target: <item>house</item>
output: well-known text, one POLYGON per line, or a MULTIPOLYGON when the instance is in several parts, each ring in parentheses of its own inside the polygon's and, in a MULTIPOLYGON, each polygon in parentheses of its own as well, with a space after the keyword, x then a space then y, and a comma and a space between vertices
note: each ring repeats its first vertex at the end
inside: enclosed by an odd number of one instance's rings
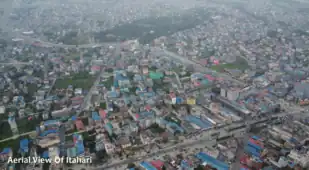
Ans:
POLYGON ((70 114, 72 110, 72 108, 64 108, 60 110, 53 111, 51 114, 52 117, 61 117, 70 115, 70 114))
POLYGON ((0 152, 0 162, 7 162, 8 159, 13 156, 13 152, 11 148, 5 148, 1 151, 3 152, 0 152))
POLYGON ((81 119, 76 119, 75 124, 77 130, 80 131, 85 130, 85 127, 81 119))
POLYGON ((95 74, 99 72, 100 72, 101 68, 100 66, 94 65, 91 67, 91 71, 90 74, 95 74))
POLYGON ((76 88, 74 92, 75 95, 82 95, 82 88, 76 88))
POLYGON ((4 114, 6 110, 6 107, 4 106, 0 106, 0 114, 4 114))
POLYGON ((118 144, 124 149, 132 146, 130 139, 126 136, 123 136, 118 139, 118 144))
POLYGON ((107 154, 111 154, 115 152, 115 145, 114 145, 111 143, 104 143, 105 150, 107 154))
POLYGON ((151 143, 152 143, 152 135, 150 131, 143 131, 145 132, 141 132, 140 135, 141 142, 145 145, 147 145, 151 143))

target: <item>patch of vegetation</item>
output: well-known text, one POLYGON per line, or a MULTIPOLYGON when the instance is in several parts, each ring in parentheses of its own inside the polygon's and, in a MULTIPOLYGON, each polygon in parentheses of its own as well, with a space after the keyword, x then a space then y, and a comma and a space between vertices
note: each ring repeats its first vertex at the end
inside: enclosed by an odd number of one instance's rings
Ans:
POLYGON ((69 85, 71 85, 75 88, 90 89, 92 87, 94 80, 95 82, 95 77, 90 75, 86 72, 81 72, 83 73, 79 73, 67 78, 61 79, 57 79, 54 86, 56 88, 68 88, 69 85))
POLYGON ((95 34, 95 36, 99 41, 104 42, 109 42, 118 40, 139 39, 140 43, 145 44, 149 44, 156 38, 163 36, 167 36, 179 31, 192 28, 197 25, 202 23, 209 18, 209 11, 202 9, 193 9, 180 16, 171 16, 156 18, 149 18, 140 20, 127 24, 122 25, 114 28, 110 30, 103 31, 95 34))
POLYGON ((37 128, 35 127, 40 124, 41 120, 39 119, 37 119, 33 116, 31 121, 29 121, 26 117, 21 119, 17 119, 16 122, 20 134, 28 132, 33 131, 37 128))
POLYGON ((106 102, 102 102, 104 103, 100 103, 100 108, 102 109, 106 109, 106 102))
POLYGON ((149 128, 152 133, 161 133, 165 132, 165 129, 161 128, 158 124, 154 124, 149 127, 149 128))
POLYGON ((22 138, 16 138, 18 139, 14 139, 3 142, 0 143, 0 151, 4 150, 3 149, 3 148, 7 148, 8 147, 12 149, 13 151, 13 153, 17 153, 19 149, 19 143, 22 138))
MULTIPOLYGON (((1 133, 0 138, 0 140, 5 139, 11 137, 12 137, 13 133, 12 135, 12 132, 10 128, 10 124, 9 126, 8 122, 4 121, 1 121, 0 124, 0 135, 1 133)), ((0 119, 3 120, 5 119, 0 119)))
POLYGON ((232 63, 228 63, 224 64, 216 65, 211 66, 211 69, 216 70, 214 71, 222 72, 226 69, 233 69, 244 70, 249 68, 249 66, 246 60, 243 59, 239 57, 236 61, 232 63))
POLYGON ((104 87, 108 88, 112 87, 114 82, 113 83, 114 79, 112 75, 111 77, 108 78, 104 81, 102 81, 99 83, 104 85, 104 87))

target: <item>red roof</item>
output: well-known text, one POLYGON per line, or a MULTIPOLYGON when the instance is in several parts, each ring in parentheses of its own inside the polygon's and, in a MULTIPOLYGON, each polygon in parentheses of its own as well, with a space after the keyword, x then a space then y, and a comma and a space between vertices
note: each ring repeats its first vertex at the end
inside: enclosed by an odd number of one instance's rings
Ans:
POLYGON ((257 140, 255 140, 251 138, 249 140, 250 142, 259 146, 262 148, 264 148, 264 146, 262 142, 257 140))
POLYGON ((218 65, 220 63, 219 60, 215 59, 214 61, 213 59, 213 63, 216 65, 218 65))
POLYGON ((91 67, 91 70, 98 71, 101 69, 100 66, 97 66, 95 65, 91 67))
POLYGON ((100 109, 99 112, 100 116, 102 119, 106 118, 107 113, 106 113, 104 109, 100 109))
POLYGON ((207 78, 207 79, 212 81, 216 79, 212 76, 207 74, 205 74, 204 77, 207 78))
POLYGON ((156 160, 149 162, 158 170, 162 170, 162 168, 164 164, 161 160, 156 160))
POLYGON ((208 61, 207 59, 201 59, 200 62, 202 65, 207 65, 208 61))
POLYGON ((151 108, 148 104, 146 107, 145 105, 145 110, 150 111, 151 109, 151 108))
POLYGON ((139 117, 139 114, 135 114, 135 116, 138 120, 139 117))
POLYGON ((168 95, 170 95, 170 98, 175 98, 177 96, 172 92, 168 95))
POLYGON ((85 128, 83 123, 79 118, 78 121, 77 119, 75 123, 77 130, 84 130, 85 128))
POLYGON ((72 101, 81 100, 83 100, 83 97, 80 97, 79 96, 71 98, 72 101))

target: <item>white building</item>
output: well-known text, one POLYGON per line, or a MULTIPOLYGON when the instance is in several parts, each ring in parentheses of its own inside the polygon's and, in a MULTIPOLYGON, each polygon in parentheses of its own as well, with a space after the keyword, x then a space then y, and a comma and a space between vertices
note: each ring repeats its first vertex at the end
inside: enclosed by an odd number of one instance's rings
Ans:
POLYGON ((238 99, 240 93, 240 89, 238 88, 232 88, 227 91, 227 96, 228 100, 234 101, 238 99))
POLYGON ((113 144, 109 143, 105 143, 104 146, 105 146, 105 150, 107 154, 111 154, 115 152, 115 146, 113 144))
POLYGON ((150 136, 149 133, 148 134, 146 130, 145 132, 140 134, 140 138, 142 143, 145 145, 150 144, 152 141, 150 136))
POLYGON ((309 165, 309 152, 308 152, 304 154, 302 154, 296 151, 297 150, 292 150, 288 156, 291 159, 295 161, 295 163, 296 163, 303 167, 304 169, 308 167, 309 165))

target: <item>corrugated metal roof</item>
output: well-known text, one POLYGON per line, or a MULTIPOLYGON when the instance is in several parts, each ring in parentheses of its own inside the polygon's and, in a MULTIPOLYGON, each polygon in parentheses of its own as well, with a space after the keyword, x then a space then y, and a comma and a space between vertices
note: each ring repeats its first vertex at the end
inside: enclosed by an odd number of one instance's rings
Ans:
POLYGON ((245 152, 246 152, 251 155, 253 155, 257 157, 260 157, 260 153, 257 152, 256 149, 247 145, 245 148, 245 152))
POLYGON ((254 148, 258 151, 262 150, 262 147, 256 144, 251 142, 252 141, 248 141, 248 144, 249 146, 254 148))
POLYGON ((206 163, 214 168, 218 169, 219 170, 229 170, 229 168, 228 164, 227 164, 216 159, 205 153, 201 152, 196 155, 196 156, 203 161, 206 162, 206 163))
POLYGON ((149 163, 144 161, 140 163, 140 166, 146 169, 147 170, 158 170, 149 163))

